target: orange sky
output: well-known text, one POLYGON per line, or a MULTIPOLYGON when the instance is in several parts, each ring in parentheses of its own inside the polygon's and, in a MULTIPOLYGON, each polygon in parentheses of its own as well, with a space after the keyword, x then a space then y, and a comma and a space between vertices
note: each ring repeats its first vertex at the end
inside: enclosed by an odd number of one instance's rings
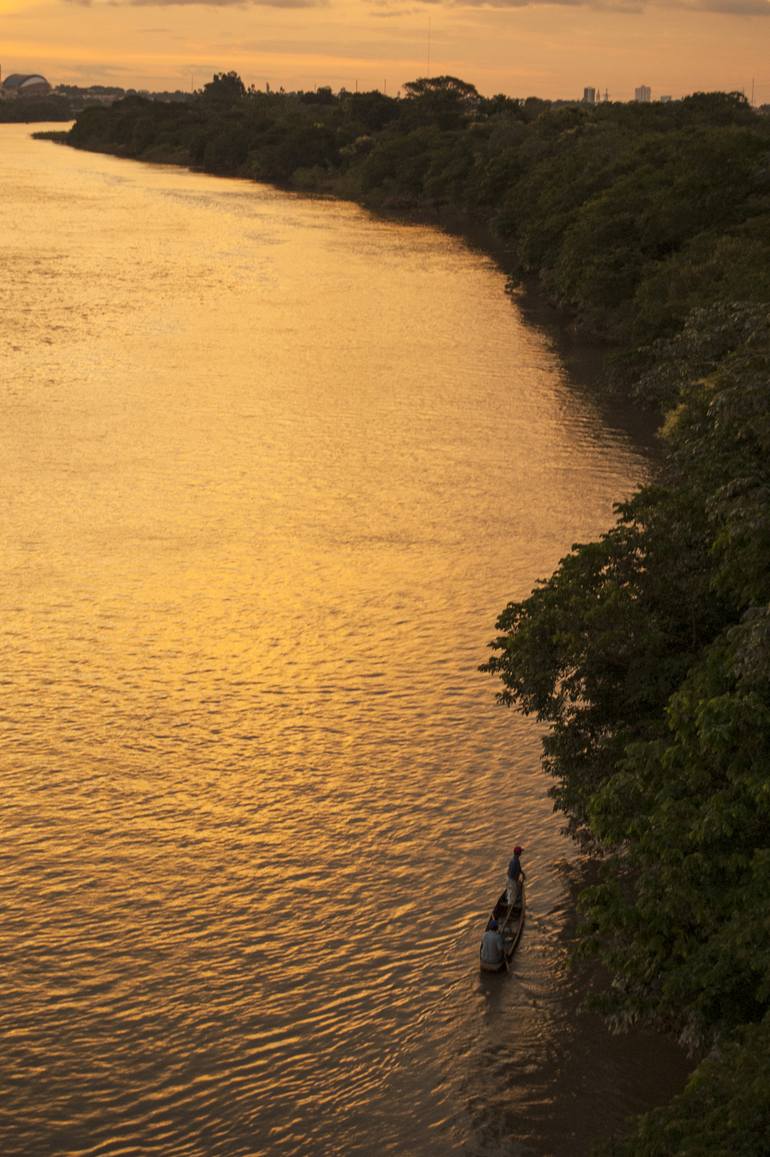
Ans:
POLYGON ((770 0, 563 0, 562 4, 522 0, 423 2, 419 0, 221 0, 208 4, 179 0, 0 0, 0 63, 3 73, 41 71, 53 82, 108 83, 158 89, 199 87, 216 71, 237 69, 247 83, 295 88, 334 87, 386 88, 390 94, 418 75, 449 73, 475 83, 481 92, 552 97, 579 97, 585 84, 607 88, 612 99, 630 99, 637 84, 649 84, 656 95, 715 89, 743 89, 749 97, 754 79, 756 103, 770 101, 770 0))

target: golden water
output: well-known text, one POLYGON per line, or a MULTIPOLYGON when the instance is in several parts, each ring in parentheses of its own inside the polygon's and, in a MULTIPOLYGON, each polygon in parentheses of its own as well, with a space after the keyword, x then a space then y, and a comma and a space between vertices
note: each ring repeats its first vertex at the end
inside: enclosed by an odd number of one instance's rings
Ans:
POLYGON ((0 1148, 4 1154, 574 1154, 658 1092, 665 1064, 638 1040, 619 1046, 575 1007, 579 996, 564 970, 562 936, 568 905, 559 864, 571 852, 547 801, 535 725, 493 705, 494 686, 476 671, 500 608, 550 571, 573 540, 598 533, 645 470, 637 450, 573 392, 546 337, 522 323, 492 262, 435 231, 378 221, 352 205, 306 200, 258 186, 81 153, 30 140, 27 126, 3 126, 0 489, 3 534, 0 633, 2 637, 2 1076, 0 1148), (481 980, 476 959, 481 930, 517 839, 530 874, 530 918, 512 977, 481 980))

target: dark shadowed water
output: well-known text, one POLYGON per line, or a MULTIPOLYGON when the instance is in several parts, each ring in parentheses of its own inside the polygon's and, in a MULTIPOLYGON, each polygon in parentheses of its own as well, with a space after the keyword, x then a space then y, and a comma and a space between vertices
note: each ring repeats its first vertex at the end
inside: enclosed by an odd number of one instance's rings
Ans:
POLYGON ((2 641, 2 959, 0 1149, 4 1155, 446 1154, 579 1155, 632 1111, 667 1096, 683 1073, 681 1058, 655 1041, 610 1039, 598 1021, 577 1012, 581 994, 565 969, 563 937, 570 906, 559 863, 572 853, 547 800, 536 725, 493 705, 494 686, 477 672, 498 611, 550 570, 572 542, 600 532, 645 471, 639 452, 571 387, 555 352, 517 313, 492 262, 432 230, 376 221, 352 205, 299 199, 264 187, 80 153, 30 140, 26 126, 2 126, 0 493, 3 535, 0 622, 2 641), (525 844, 531 914, 511 977, 480 977, 477 945, 514 841, 525 844))

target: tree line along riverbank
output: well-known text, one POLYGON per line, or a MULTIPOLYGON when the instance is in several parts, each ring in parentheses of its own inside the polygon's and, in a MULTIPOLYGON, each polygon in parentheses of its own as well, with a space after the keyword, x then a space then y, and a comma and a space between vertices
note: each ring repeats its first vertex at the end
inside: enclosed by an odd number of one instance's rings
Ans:
POLYGON ((582 894, 579 951, 598 957, 610 982, 594 996, 614 1025, 647 1022, 679 1036, 700 1060, 685 1091, 670 1104, 640 1119, 607 1152, 635 1155, 770 1153, 770 543, 770 119, 756 114, 739 94, 699 94, 671 104, 550 107, 547 102, 481 98, 472 85, 447 77, 415 81, 400 100, 377 94, 248 92, 235 74, 221 74, 187 103, 165 104, 136 97, 84 111, 66 138, 71 145, 350 198, 375 208, 485 231, 516 279, 533 277, 579 331, 606 343, 608 374, 616 390, 659 413, 664 450, 655 480, 617 509, 617 522, 599 541, 576 546, 528 598, 503 609, 485 669, 502 681, 501 697, 551 725, 543 748, 555 803, 598 864, 599 880, 582 894))

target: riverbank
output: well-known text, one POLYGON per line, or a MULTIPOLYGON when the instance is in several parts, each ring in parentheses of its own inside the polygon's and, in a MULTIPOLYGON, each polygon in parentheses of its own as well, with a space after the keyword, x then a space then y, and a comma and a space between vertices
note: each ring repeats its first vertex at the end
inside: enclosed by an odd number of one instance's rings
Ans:
POLYGON ((63 96, 51 95, 46 97, 25 97, 21 99, 0 100, 0 124, 28 124, 72 121, 77 113, 70 100, 63 96))

